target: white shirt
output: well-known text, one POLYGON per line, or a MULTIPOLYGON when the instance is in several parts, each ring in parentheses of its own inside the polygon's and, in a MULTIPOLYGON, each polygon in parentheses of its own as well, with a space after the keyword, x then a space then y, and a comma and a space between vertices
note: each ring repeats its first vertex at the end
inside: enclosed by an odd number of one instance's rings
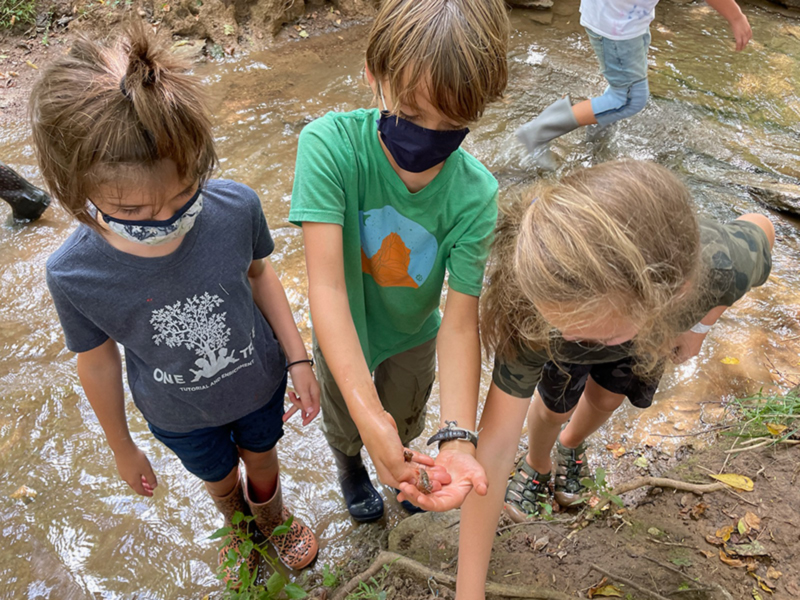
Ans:
POLYGON ((655 7, 659 0, 581 0, 580 8, 581 16, 580 24, 601 36, 614 40, 627 40, 642 36, 648 31, 650 24, 655 17, 655 7))

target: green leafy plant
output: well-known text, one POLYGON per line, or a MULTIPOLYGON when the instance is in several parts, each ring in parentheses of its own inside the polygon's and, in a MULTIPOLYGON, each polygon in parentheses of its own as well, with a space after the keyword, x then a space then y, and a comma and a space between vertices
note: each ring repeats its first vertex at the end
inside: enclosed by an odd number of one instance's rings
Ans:
POLYGON ((36 16, 35 0, 3 0, 0 4, 0 29, 9 29, 16 25, 24 25, 34 23, 36 16))
POLYGON ((322 578, 323 576, 322 585, 325 587, 333 589, 339 586, 342 572, 338 567, 332 567, 326 563, 323 567, 322 578))
POLYGON ((595 471, 595 479, 589 477, 581 479, 581 484, 589 490, 596 496, 602 500, 607 500, 615 504, 620 507, 624 507, 624 502, 620 497, 612 493, 612 489, 606 479, 606 470, 599 466, 595 471))
MULTIPOLYGON (((261 543, 255 543, 250 532, 250 525, 255 518, 237 511, 232 518, 233 527, 224 527, 211 534, 210 539, 221 540, 220 550, 233 541, 239 541, 229 551, 217 570, 217 578, 223 580, 227 571, 236 572, 238 563, 238 581, 228 580, 221 597, 226 600, 277 600, 282 599, 297 600, 305 598, 308 594, 301 586, 290 581, 288 574, 278 559, 270 555, 267 549, 268 539, 261 543), (258 571, 251 574, 248 568, 246 559, 255 549, 271 568, 272 573, 264 583, 259 580, 258 571), (238 527, 244 522, 248 527, 238 527)), ((290 517, 286 522, 275 527, 270 537, 277 537, 288 534, 294 518, 290 517)))
POLYGON ((367 581, 359 582, 358 587, 347 596, 346 600, 386 600, 387 592, 383 589, 385 580, 389 573, 391 565, 383 565, 382 570, 377 575, 372 577, 367 581))

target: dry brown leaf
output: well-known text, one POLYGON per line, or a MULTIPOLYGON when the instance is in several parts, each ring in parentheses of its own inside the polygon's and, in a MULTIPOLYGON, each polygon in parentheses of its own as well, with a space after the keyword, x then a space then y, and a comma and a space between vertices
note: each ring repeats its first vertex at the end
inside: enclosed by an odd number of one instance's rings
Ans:
POLYGON ((536 551, 540 551, 544 549, 549 543, 549 537, 544 537, 540 538, 537 538, 532 548, 536 551))
POLYGON ((716 546, 722 546, 724 543, 724 541, 718 537, 713 536, 709 535, 706 535, 705 540, 710 544, 716 546))
POLYGON ((622 593, 619 589, 612 585, 607 583, 607 577, 604 577, 599 583, 588 590, 588 594, 589 598, 600 597, 623 597, 622 593))
POLYGON ((769 566, 766 574, 769 579, 776 580, 780 578, 782 574, 782 572, 778 571, 778 570, 771 566, 769 566))
POLYGON ((738 490, 743 491, 753 491, 754 487, 753 481, 748 477, 736 474, 723 474, 719 475, 710 475, 710 477, 738 490))
POLYGON ((617 442, 613 442, 615 443, 610 443, 606 445, 606 449, 610 451, 615 459, 618 459, 625 454, 627 450, 623 445, 617 442))
POLYGON ((774 586, 758 575, 753 572, 748 573, 754 578, 755 578, 758 583, 759 587, 763 590, 771 594, 772 594, 774 586))
POLYGON ((704 550, 699 551, 707 558, 710 559, 717 555, 716 554, 716 553, 712 551, 704 550))
POLYGON ((761 526, 761 520, 758 516, 753 513, 748 511, 744 517, 744 521, 749 528, 754 530, 759 531, 761 526))
POLYGON ((724 551, 721 548, 719 551, 719 557, 722 562, 732 567, 737 568, 743 568, 747 565, 742 561, 738 559, 732 558, 726 555, 724 551))
POLYGON ((702 502, 700 502, 691 509, 690 516, 695 520, 699 520, 702 516, 708 507, 708 505, 702 502))
POLYGON ((730 538, 735 528, 731 525, 728 525, 717 530, 716 537, 720 538, 723 542, 727 542, 730 538))

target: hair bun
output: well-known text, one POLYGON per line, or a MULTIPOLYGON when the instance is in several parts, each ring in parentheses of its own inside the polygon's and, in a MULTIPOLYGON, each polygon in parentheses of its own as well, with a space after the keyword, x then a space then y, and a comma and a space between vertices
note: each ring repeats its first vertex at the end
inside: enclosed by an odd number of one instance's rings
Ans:
POLYGON ((128 65, 125 76, 128 89, 139 87, 151 87, 159 80, 159 76, 164 67, 164 47, 145 32, 144 27, 141 23, 134 23, 127 30, 128 42, 127 52, 128 58, 128 65))

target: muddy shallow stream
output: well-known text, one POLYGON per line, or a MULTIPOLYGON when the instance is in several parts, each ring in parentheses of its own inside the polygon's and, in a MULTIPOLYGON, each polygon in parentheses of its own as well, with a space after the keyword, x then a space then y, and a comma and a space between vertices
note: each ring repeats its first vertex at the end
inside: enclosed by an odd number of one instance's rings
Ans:
MULTIPOLYGON (((154 499, 139 498, 117 478, 112 456, 77 380, 74 355, 68 353, 44 281, 44 262, 73 229, 62 212, 51 209, 35 225, 20 227, 5 220, 10 211, 2 204, 0 232, 0 523, 0 598, 200 598, 216 590, 214 543, 205 539, 222 522, 198 481, 184 472, 178 460, 153 439, 131 402, 128 415, 135 440, 150 458, 161 482, 154 499), (8 497, 23 484, 39 494, 29 505, 8 497)), ((576 132, 555 144, 566 168, 626 156, 656 160, 675 169, 692 185, 703 213, 723 219, 762 209, 748 194, 745 186, 800 178, 800 160, 796 155, 800 113, 800 23, 746 6, 756 39, 745 53, 735 56, 726 23, 703 4, 680 5, 664 2, 654 26, 650 60, 652 100, 645 111, 619 127, 602 143, 589 144, 576 132)), ((225 62, 198 66, 214 99, 213 111, 222 164, 219 175, 246 183, 259 193, 277 244, 273 262, 286 287, 298 322, 308 336, 307 288, 300 231, 287 223, 297 137, 305 124, 331 110, 348 110, 371 104, 371 95, 361 79, 366 26, 359 26, 225 62)), ((599 435, 603 441, 658 445, 668 452, 684 440, 681 436, 708 428, 720 414, 719 400, 800 379, 800 326, 797 321, 800 243, 799 221, 771 212, 779 237, 771 280, 724 315, 698 358, 667 373, 654 406, 645 411, 622 410, 599 435), (723 357, 737 358, 739 364, 722 364, 723 357)), ((578 23, 577 0, 559 0, 548 25, 542 13, 514 12, 508 98, 490 109, 465 145, 498 176, 506 199, 523 192, 533 179, 521 147, 512 140, 512 130, 564 93, 579 99, 602 92, 603 84, 586 37, 578 23)), ((314 424, 304 430, 291 423, 280 446, 285 490, 295 510, 316 530, 322 548, 315 569, 342 561, 353 548, 373 544, 404 515, 394 502, 387 503, 387 519, 375 525, 354 527, 343 505, 323 437, 314 424)), ((25 123, 0 132, 1 159, 39 183, 25 123)), ((435 399, 429 413, 429 431, 439 422, 435 399)))

